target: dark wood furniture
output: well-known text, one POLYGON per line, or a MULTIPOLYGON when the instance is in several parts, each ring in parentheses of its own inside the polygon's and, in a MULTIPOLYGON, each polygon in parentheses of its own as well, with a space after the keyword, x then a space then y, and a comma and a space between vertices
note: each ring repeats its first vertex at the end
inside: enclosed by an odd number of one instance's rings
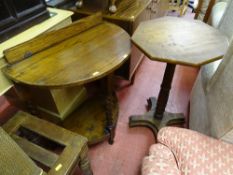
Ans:
MULTIPOLYGON (((118 25, 128 32, 129 35, 132 35, 139 23, 142 21, 149 19, 150 15, 146 13, 146 9, 151 2, 151 0, 119 0, 118 4, 117 5, 118 11, 117 9, 116 13, 111 13, 107 10, 102 10, 104 20, 111 22, 118 25)), ((142 60, 144 56, 135 46, 132 46, 132 52, 130 58, 124 64, 123 66, 116 71, 116 75, 118 75, 126 79, 131 81, 132 84, 133 82, 135 73, 142 60)), ((76 13, 72 16, 74 21, 95 13, 99 11, 101 11, 101 9, 95 4, 99 2, 100 1, 96 1, 96 3, 91 3, 86 6, 85 5, 81 8, 77 8, 74 4, 75 3, 71 0, 72 1, 66 1, 66 3, 57 7, 61 8, 68 9, 76 13)), ((89 1, 92 2, 94 1, 89 1)), ((158 14, 161 15, 163 14, 158 14)))
POLYGON ((5 58, 9 64, 3 71, 6 75, 16 83, 18 90, 22 92, 22 96, 24 97, 25 103, 33 105, 34 101, 32 96, 35 95, 28 90, 32 87, 37 87, 42 89, 51 88, 64 88, 73 87, 92 82, 99 79, 105 78, 106 84, 104 82, 105 90, 99 89, 99 95, 95 95, 90 98, 68 117, 63 121, 60 122, 61 125, 70 130, 78 133, 87 137, 90 144, 96 143, 106 138, 110 138, 108 143, 113 143, 114 133, 118 115, 118 108, 117 99, 112 87, 112 73, 122 65, 128 59, 130 52, 130 37, 124 30, 117 26, 103 21, 101 15, 97 14, 78 21, 62 29, 48 33, 5 51, 5 58))
MULTIPOLYGON (((148 19, 148 17, 146 14, 146 9, 151 2, 151 0, 121 0, 118 4, 118 8, 117 12, 113 14, 108 11, 106 11, 102 12, 104 20, 111 22, 118 25, 124 29, 131 36, 141 21, 148 19)), ((132 46, 132 52, 130 58, 121 68, 116 71, 116 75, 118 75, 125 78, 133 83, 135 73, 142 60, 144 56, 136 47, 132 46)), ((93 6, 90 9, 90 6, 86 8, 85 9, 85 5, 83 8, 78 8, 74 7, 68 8, 71 10, 75 13, 73 17, 74 20, 82 18, 88 15, 92 15, 99 10, 93 6)))
MULTIPOLYGON (((142 13, 144 12, 146 8, 151 2, 151 0, 127 0, 123 1, 120 1, 118 7, 119 5, 119 8, 117 12, 113 14, 107 11, 104 11, 102 12, 103 16, 104 19, 114 23, 118 24, 122 27, 131 35, 132 35, 137 26, 142 19, 139 21, 138 21, 141 16, 142 18, 142 13), (125 25, 121 24, 121 23, 125 22, 126 23, 125 25)), ((84 8, 79 9, 73 6, 74 7, 70 7, 70 11, 71 10, 77 13, 77 17, 81 17, 94 14, 95 13, 100 11, 99 9, 94 6, 88 8, 82 7, 84 8)))
POLYGON ((228 40, 226 36, 222 34, 216 29, 200 21, 194 20, 187 20, 175 17, 166 17, 141 23, 135 32, 132 38, 133 43, 147 55, 149 59, 167 63, 159 95, 157 100, 153 97, 149 98, 148 103, 150 109, 147 113, 143 115, 131 116, 129 123, 130 127, 137 126, 145 126, 151 128, 155 136, 157 132, 161 127, 172 124, 179 124, 184 122, 183 114, 177 114, 165 112, 174 73, 176 65, 178 64, 190 66, 199 66, 222 58, 228 46, 228 40))
MULTIPOLYGON (((33 160, 44 170, 43 175, 47 174, 50 175, 67 175, 73 173, 78 164, 85 175, 93 175, 87 155, 88 148, 87 145, 87 139, 82 136, 76 134, 53 124, 24 112, 19 112, 8 121, 3 127, 3 128, 14 140, 27 155, 33 160)), ((28 157, 21 157, 21 162, 21 166, 27 167, 27 169, 31 169, 30 164, 24 164, 28 160, 24 160, 28 157)), ((8 148, 6 155, 10 155, 12 151, 11 148, 13 148, 11 143, 8 148)), ((15 168, 19 165, 15 165, 11 167, 2 167, 0 168, 15 168)), ((19 152, 16 156, 18 161, 20 159, 19 152)), ((37 171, 34 175, 39 175, 42 173, 37 171)), ((18 172, 16 168, 15 173, 24 173, 22 172, 18 172)), ((24 168, 25 174, 29 173, 24 168)))
POLYGON ((44 0, 32 0, 34 1, 28 0, 20 0, 22 1, 14 0, 1 0, 0 3, 0 42, 1 42, 7 39, 13 35, 18 33, 22 31, 36 23, 40 22, 45 19, 49 17, 49 14, 46 8, 46 4, 45 4, 44 0))

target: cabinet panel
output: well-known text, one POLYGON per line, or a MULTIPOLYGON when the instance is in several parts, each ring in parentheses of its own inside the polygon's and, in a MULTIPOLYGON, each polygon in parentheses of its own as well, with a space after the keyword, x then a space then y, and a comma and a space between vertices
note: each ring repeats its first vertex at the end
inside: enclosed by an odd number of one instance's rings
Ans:
POLYGON ((13 3, 16 11, 18 12, 16 13, 20 13, 24 11, 35 7, 39 5, 41 5, 42 1, 40 0, 32 0, 34 1, 30 0, 19 0, 21 1, 17 0, 12 0, 13 3))
POLYGON ((46 4, 45 4, 44 0, 0 0, 0 43, 8 39, 12 36, 31 26, 33 24, 35 24, 49 17, 49 14, 46 8, 46 4))

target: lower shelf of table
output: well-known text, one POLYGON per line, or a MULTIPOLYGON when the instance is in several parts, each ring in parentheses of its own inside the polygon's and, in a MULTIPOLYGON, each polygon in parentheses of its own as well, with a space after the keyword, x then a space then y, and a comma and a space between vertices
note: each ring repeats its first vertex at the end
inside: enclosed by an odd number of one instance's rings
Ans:
MULTIPOLYGON (((84 136, 88 139, 88 145, 95 144, 109 138, 110 137, 110 133, 106 130, 107 122, 106 115, 106 111, 105 98, 100 96, 92 98, 89 99, 85 102, 75 111, 62 122, 62 126, 67 129, 84 136)), ((119 106, 118 105, 117 98, 118 97, 114 96, 113 115, 113 117, 112 115, 114 125, 116 125, 118 117, 119 106)))

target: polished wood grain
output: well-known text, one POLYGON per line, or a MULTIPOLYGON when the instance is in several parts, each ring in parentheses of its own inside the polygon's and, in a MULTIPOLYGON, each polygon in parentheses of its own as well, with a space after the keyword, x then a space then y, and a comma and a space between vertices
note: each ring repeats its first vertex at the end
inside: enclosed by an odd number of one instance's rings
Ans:
MULTIPOLYGON (((148 13, 148 7, 151 2, 151 0, 120 0, 117 4, 117 8, 118 8, 117 12, 113 13, 111 13, 108 11, 104 11, 102 12, 103 16, 103 19, 107 21, 115 24, 119 26, 129 33, 129 35, 132 36, 135 30, 141 21, 149 20, 150 16, 148 13)), ((134 77, 135 73, 141 62, 143 58, 144 54, 142 54, 135 46, 134 48, 133 46, 131 55, 128 61, 116 71, 116 75, 128 80, 133 84, 134 77)), ((95 6, 90 4, 87 8, 85 5, 81 8, 72 7, 68 9, 71 9, 74 13, 73 19, 80 19, 86 16, 91 15, 100 10, 95 6)), ((158 13, 158 15, 162 15, 164 13, 158 13)), ((162 3, 157 3, 160 4, 164 4, 162 3)))
POLYGON ((165 17, 153 20, 144 22, 141 23, 135 32, 132 38, 133 43, 137 45, 151 60, 153 60, 175 64, 179 64, 193 66, 199 66, 216 60, 222 58, 227 48, 229 42, 226 36, 222 34, 216 29, 200 21, 196 20, 188 20, 180 18, 174 17, 165 17))
POLYGON ((10 134, 10 135, 19 145, 25 152, 28 156, 46 166, 50 168, 47 175, 65 175, 72 174, 75 167, 77 163, 83 171, 84 175, 92 175, 92 170, 90 169, 90 165, 89 161, 87 157, 87 139, 81 136, 62 128, 24 112, 20 111, 4 125, 3 124, 3 129, 10 134), (62 150, 61 154, 59 154, 50 150, 48 145, 52 145, 62 150), (46 141, 45 143, 44 138, 46 141))
POLYGON ((98 13, 98 14, 90 16, 84 20, 80 20, 60 30, 56 31, 52 31, 48 33, 44 34, 41 35, 24 43, 18 45, 12 48, 8 49, 4 51, 5 59, 6 59, 8 63, 14 63, 18 61, 20 61, 29 57, 52 46, 57 44, 82 32, 101 23, 102 22, 102 18, 100 13, 98 13))
POLYGON ((38 53, 16 64, 10 65, 3 70, 8 77, 14 81, 17 82, 29 85, 44 87, 59 87, 76 86, 96 80, 105 76, 109 73, 112 72, 121 66, 127 59, 130 53, 130 44, 129 35, 124 30, 117 26, 103 21, 102 23, 90 29, 49 48, 38 53))

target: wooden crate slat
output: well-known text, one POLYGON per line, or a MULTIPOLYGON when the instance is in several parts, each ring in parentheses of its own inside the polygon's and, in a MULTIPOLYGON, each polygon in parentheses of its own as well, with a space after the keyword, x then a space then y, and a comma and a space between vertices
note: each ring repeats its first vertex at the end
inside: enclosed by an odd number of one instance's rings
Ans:
POLYGON ((46 149, 35 144, 23 138, 16 135, 12 135, 12 137, 17 143, 24 151, 26 154, 34 160, 35 160, 41 163, 46 166, 51 168, 56 162, 58 158, 58 155, 50 151, 46 150, 46 149))

